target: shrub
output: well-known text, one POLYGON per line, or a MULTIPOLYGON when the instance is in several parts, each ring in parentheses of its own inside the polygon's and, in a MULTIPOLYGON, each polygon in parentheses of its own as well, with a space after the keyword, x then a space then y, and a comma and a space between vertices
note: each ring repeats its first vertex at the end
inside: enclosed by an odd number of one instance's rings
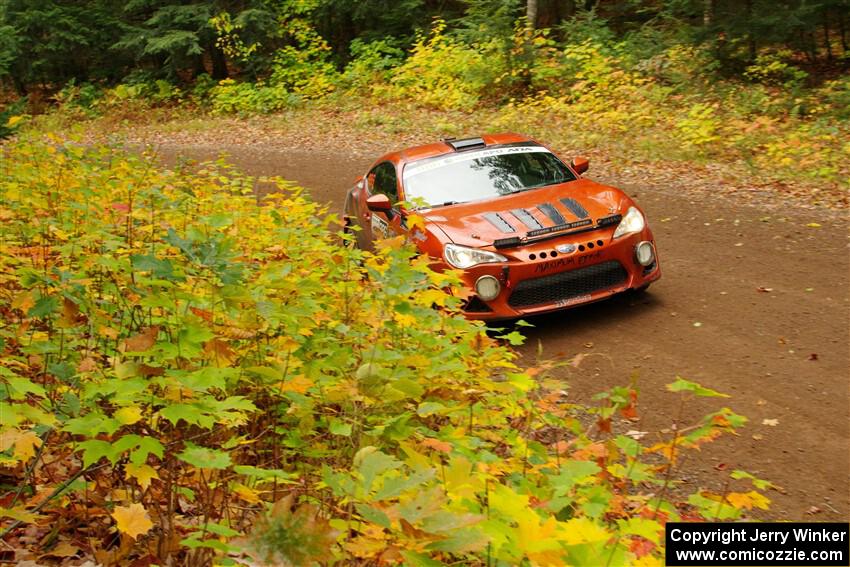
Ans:
MULTIPOLYGON (((278 190, 257 207, 253 180, 233 173, 223 162, 203 164, 195 173, 158 171, 147 160, 49 137, 47 142, 20 141, 1 148, 0 268, 0 464, 21 489, 0 514, 14 520, 1 535, 26 522, 29 541, 36 542, 52 530, 86 530, 88 549, 100 564, 142 559, 159 563, 234 563, 227 555, 248 554, 257 563, 308 564, 319 561, 433 564, 433 560, 467 564, 621 563, 660 559, 662 522, 682 518, 733 518, 768 501, 758 492, 694 492, 688 504, 670 500, 679 454, 738 428, 745 420, 725 407, 692 426, 677 423, 672 436, 646 449, 632 438, 614 433, 616 416, 635 416, 635 390, 618 387, 600 396, 600 407, 582 408, 564 402, 561 382, 546 379, 551 363, 522 370, 508 344, 523 341, 517 331, 492 339, 483 326, 460 317, 456 273, 437 273, 398 240, 383 241, 374 255, 341 246, 331 230, 337 221, 290 184, 274 179, 278 190), (59 521, 69 511, 85 525, 59 521)), ((722 395, 680 378, 668 388, 681 397, 722 395)), ((769 484, 748 476, 761 489, 769 484)))
POLYGON ((209 99, 213 113, 258 113, 262 114, 280 111, 297 105, 301 98, 280 85, 265 85, 261 83, 238 83, 228 78, 209 90, 209 99))
POLYGON ((398 99, 406 99, 432 108, 469 110, 474 108, 488 87, 502 74, 503 68, 489 50, 480 45, 466 44, 445 34, 446 23, 437 19, 429 36, 419 36, 408 59, 396 70, 387 86, 378 88, 379 93, 398 99))
POLYGON ((365 42, 359 39, 354 39, 349 46, 351 60, 346 67, 341 79, 347 87, 356 89, 367 90, 375 83, 388 81, 392 75, 391 71, 402 63, 405 55, 402 49, 395 46, 391 40, 377 40, 369 42, 365 42))

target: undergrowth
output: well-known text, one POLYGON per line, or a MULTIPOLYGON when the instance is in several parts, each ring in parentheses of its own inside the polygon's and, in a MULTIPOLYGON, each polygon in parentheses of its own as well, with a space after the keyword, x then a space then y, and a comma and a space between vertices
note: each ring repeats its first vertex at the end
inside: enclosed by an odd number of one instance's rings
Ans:
MULTIPOLYGON (((21 138, 0 147, 0 535, 19 551, 14 560, 88 558, 107 565, 127 561, 167 564, 377 564, 438 565, 661 564, 663 524, 668 520, 729 519, 769 504, 761 493, 769 484, 737 470, 731 475, 756 489, 678 496, 679 455, 740 427, 746 420, 725 407, 692 424, 676 422, 671 432, 650 447, 617 432, 611 420, 635 417, 636 391, 626 386, 602 394, 597 408, 568 404, 560 383, 546 377, 554 362, 521 369, 509 344, 523 340, 516 330, 498 337, 460 315, 456 273, 436 273, 399 240, 382 241, 374 255, 340 245, 335 218, 289 183, 271 179, 277 190, 257 203, 256 182, 215 161, 193 170, 166 171, 110 148, 84 146, 52 135, 21 138)), ((680 378, 668 388, 682 398, 723 395, 680 378)))

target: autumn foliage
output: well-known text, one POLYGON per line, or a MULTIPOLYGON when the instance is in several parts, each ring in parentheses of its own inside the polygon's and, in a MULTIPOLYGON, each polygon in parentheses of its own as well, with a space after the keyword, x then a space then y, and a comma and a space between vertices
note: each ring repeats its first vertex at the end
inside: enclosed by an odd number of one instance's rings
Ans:
MULTIPOLYGON (((598 408, 568 404, 559 384, 546 377, 552 362, 522 367, 509 343, 523 340, 518 331, 499 336, 459 316, 454 273, 436 273, 401 242, 385 241, 374 255, 342 246, 334 217, 282 179, 264 180, 264 196, 258 204, 258 181, 235 173, 221 161, 191 170, 166 171, 111 148, 83 146, 50 136, 11 142, 0 150, 0 532, 18 559, 49 563, 88 558, 103 564, 374 564, 441 565, 659 564, 665 520, 733 517, 769 503, 759 491, 770 485, 738 470, 731 474, 759 490, 720 493, 674 490, 681 453, 740 427, 745 419, 724 407, 695 424, 682 424, 647 447, 619 431, 617 421, 635 415, 635 390, 620 387, 602 395, 598 408)), ((670 386, 673 396, 721 396, 681 378, 670 386)))

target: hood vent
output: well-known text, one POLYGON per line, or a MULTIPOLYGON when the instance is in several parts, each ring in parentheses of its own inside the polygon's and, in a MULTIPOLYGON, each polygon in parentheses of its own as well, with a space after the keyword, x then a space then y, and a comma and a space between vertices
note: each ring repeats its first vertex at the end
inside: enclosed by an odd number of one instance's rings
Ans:
POLYGON ((515 209, 510 212, 527 227, 532 230, 543 228, 543 225, 528 211, 524 209, 515 209))
POLYGON ((588 217, 588 212, 579 202, 572 198, 564 198, 566 199, 561 199, 561 203, 575 215, 577 219, 582 219, 588 217))
POLYGON ((516 232, 515 228, 504 219, 500 214, 496 213, 487 213, 482 216, 487 220, 503 233, 507 233, 516 232))
POLYGON ((451 147, 456 151, 461 151, 487 147, 485 142, 482 138, 479 137, 475 138, 470 138, 458 140, 454 139, 445 139, 445 143, 451 147))
POLYGON ((557 211, 553 205, 546 203, 547 204, 542 204, 537 207, 544 214, 552 221, 555 226, 560 225, 565 223, 566 221, 562 215, 557 211))

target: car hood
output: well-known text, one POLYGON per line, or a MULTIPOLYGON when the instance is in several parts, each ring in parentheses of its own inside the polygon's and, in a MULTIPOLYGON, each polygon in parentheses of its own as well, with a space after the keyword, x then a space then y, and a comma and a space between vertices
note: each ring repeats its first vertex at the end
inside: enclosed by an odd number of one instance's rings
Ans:
POLYGON ((595 223, 597 219, 625 211, 634 202, 620 190, 584 179, 526 191, 506 196, 432 209, 421 214, 430 224, 439 227, 452 243, 476 248, 490 246, 497 239, 522 236, 533 230, 589 219, 595 223))

